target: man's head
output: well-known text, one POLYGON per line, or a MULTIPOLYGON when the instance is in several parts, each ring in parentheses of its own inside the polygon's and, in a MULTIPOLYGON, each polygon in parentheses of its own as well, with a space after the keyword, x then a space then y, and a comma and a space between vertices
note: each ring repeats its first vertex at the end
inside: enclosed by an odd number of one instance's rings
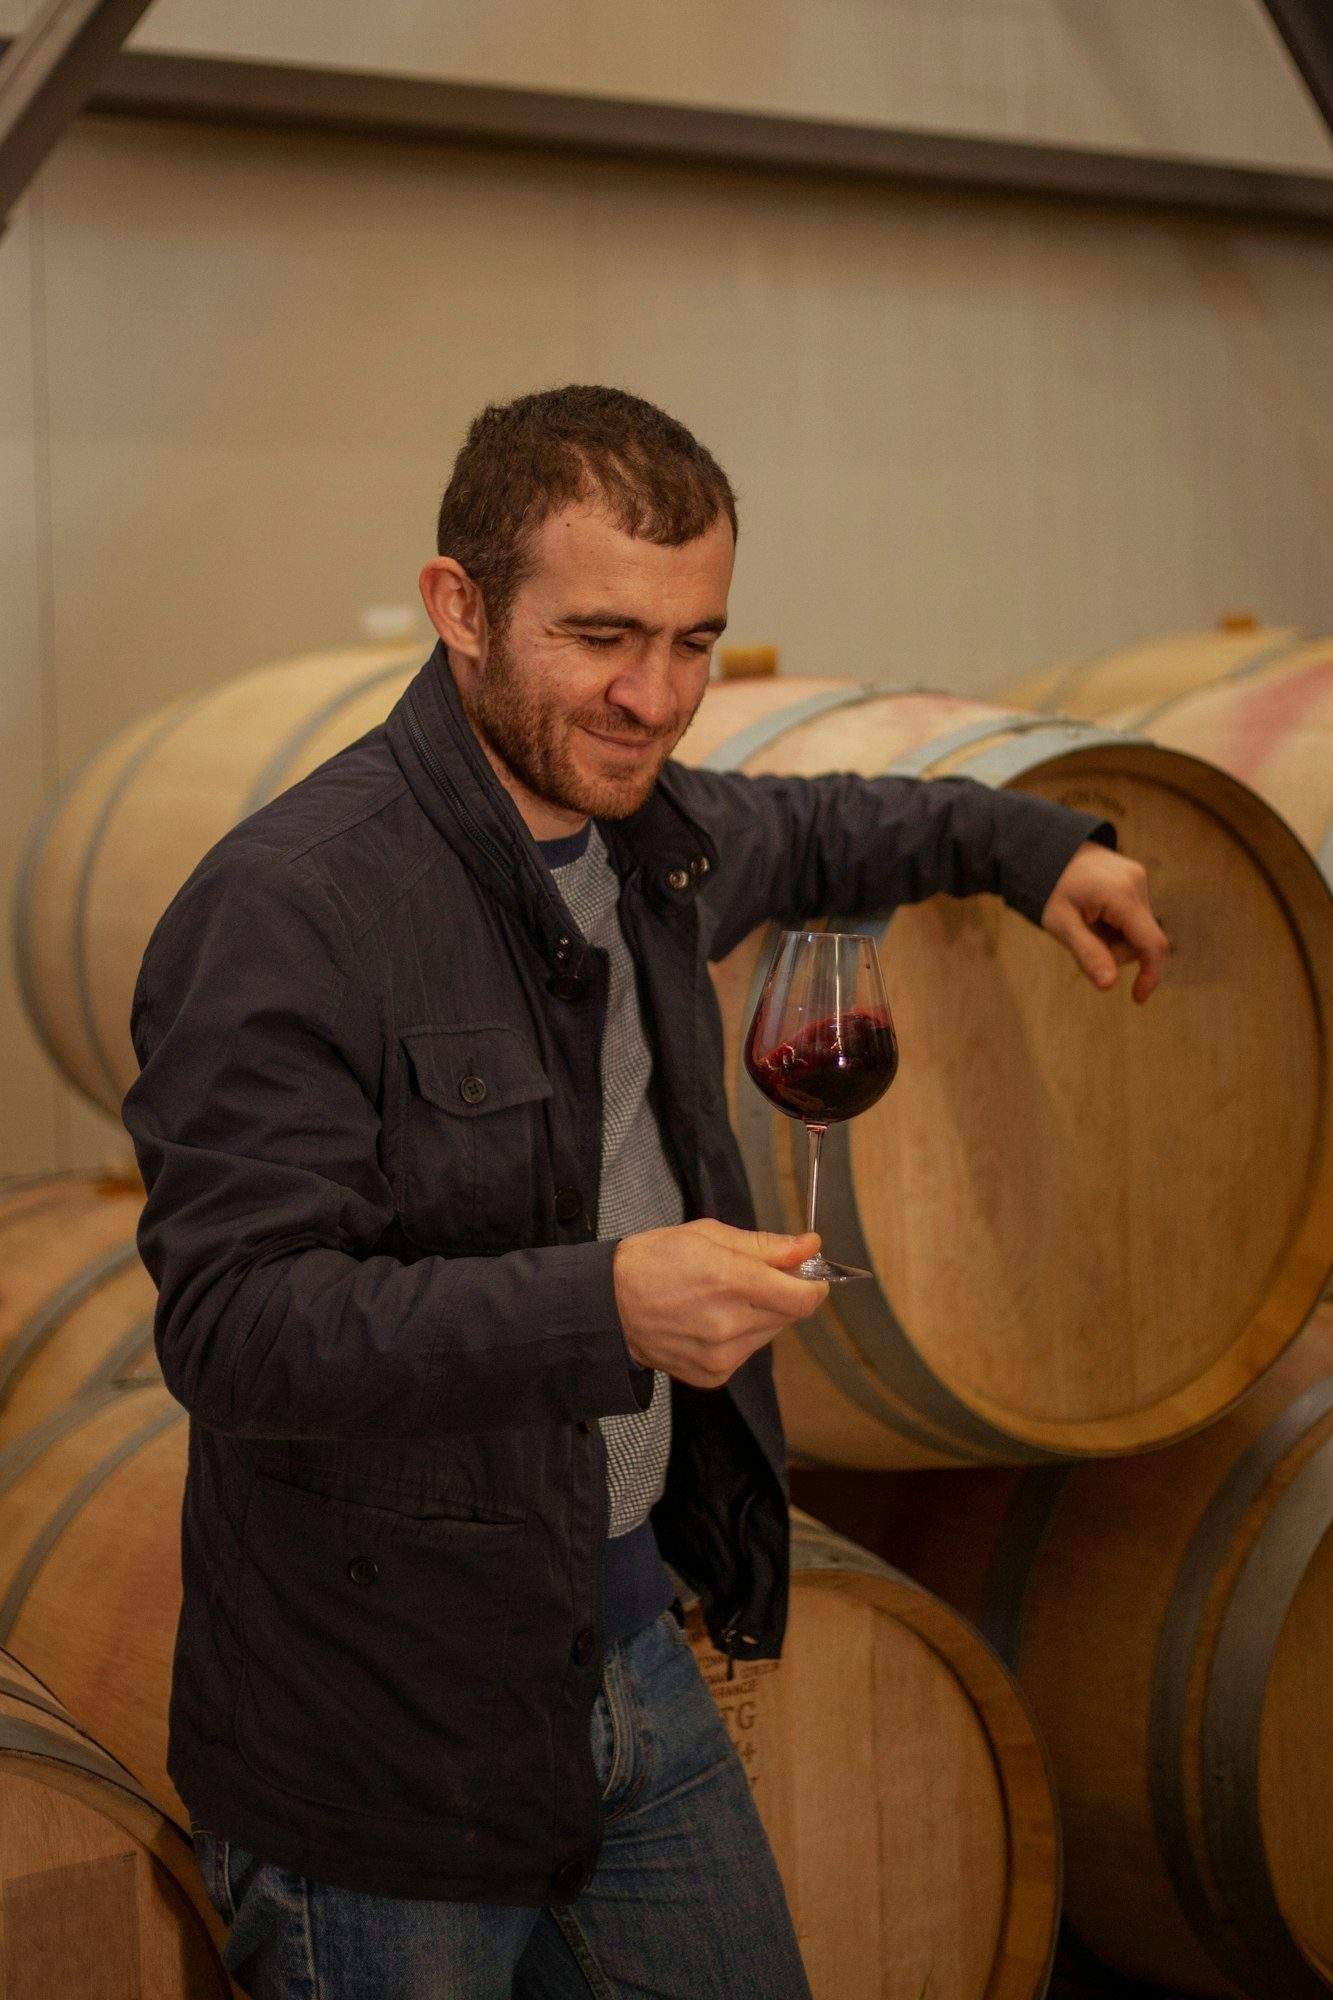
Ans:
POLYGON ((713 642, 724 623, 736 531, 735 499, 724 472, 684 427, 653 406, 618 390, 574 385, 489 408, 472 424, 440 506, 437 558, 421 571, 422 598, 446 646, 461 698, 495 767, 537 838, 568 831, 589 816, 619 817, 638 809, 703 697, 713 642))

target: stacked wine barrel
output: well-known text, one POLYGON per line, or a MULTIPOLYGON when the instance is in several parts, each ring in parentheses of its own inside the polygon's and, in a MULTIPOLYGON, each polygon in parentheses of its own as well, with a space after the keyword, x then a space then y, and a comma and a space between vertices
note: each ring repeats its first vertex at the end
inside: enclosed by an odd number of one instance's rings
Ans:
MULTIPOLYGON (((1160 1445, 1219 1415, 1277 1359, 1313 1306, 1329 1264, 1333 1179, 1326 1115, 1333 1061, 1330 895, 1304 846, 1256 793, 1202 759, 1087 723, 1018 716, 949 694, 770 676, 714 684, 678 751, 685 762, 748 772, 894 771, 1019 788, 1097 811, 1151 868, 1158 911, 1176 946, 1162 991, 1146 1009, 1091 987, 1066 953, 996 898, 932 899, 877 923, 904 1062, 892 1092, 866 1115, 828 1133, 820 1217, 832 1248, 877 1273, 778 1344, 774 1355, 795 1448, 818 1461, 890 1468, 1045 1460, 1160 1445)), ((258 670, 146 719, 78 772, 32 837, 18 897, 16 939, 27 1004, 56 1062, 95 1101, 115 1114, 137 1068, 127 1030, 133 984, 151 925, 196 861, 231 825, 381 721, 418 661, 381 651, 315 656, 258 670)), ((739 1044, 769 940, 757 931, 715 973, 730 1047, 730 1095, 763 1222, 799 1226, 803 1193, 799 1133, 740 1080, 739 1044)))
POLYGON ((1322 1305, 1302 1337, 1237 1409, 1206 1430, 1165 1450, 1112 1461, 1026 1471, 977 1471, 876 1480, 814 1469, 793 1475, 795 1491, 974 1619, 1012 1669, 1035 1709, 1055 1772, 1064 1828, 1068 1910, 1077 1936, 1102 1959, 1132 1976, 1190 1994, 1246 1994, 1254 2000, 1312 2000, 1333 1990, 1333 1699, 1333 1305, 1322 1305))
MULTIPOLYGON (((861 1469, 828 1492, 827 1527, 796 1519, 791 1629, 781 1665, 750 1688, 719 1682, 784 1873, 817 1995, 1027 1996, 1045 1992, 1058 1891, 1057 1844, 1044 1759, 1014 1681, 968 1622, 988 1609, 939 1572, 954 1609, 882 1566, 903 1492, 920 1515, 954 1506, 958 1551, 986 1547, 985 1480, 1008 1488, 1153 1464, 1214 1437, 1278 1381, 1333 1263, 1333 1159, 1329 1146, 1333 901, 1307 846, 1273 805, 1205 755, 1092 721, 1025 714, 937 691, 758 676, 712 687, 678 753, 685 762, 752 773, 889 772, 1018 788, 1098 813, 1149 868, 1155 906, 1176 948, 1149 1007, 1092 988, 1061 948, 993 898, 938 899, 866 919, 879 940, 904 1063, 889 1097, 826 1142, 819 1217, 827 1248, 874 1271, 774 1343, 779 1392, 797 1465, 861 1469), (860 1548, 833 1534, 868 1480, 874 1496, 860 1548)), ((380 722, 419 664, 416 656, 385 652, 316 656, 263 669, 151 717, 84 766, 32 836, 16 931, 27 1003, 53 1057, 88 1096, 114 1112, 136 1070, 127 1032, 130 993, 151 924, 199 857, 228 827, 380 722)), ((163 1755, 185 1424, 146 1362, 142 1298, 60 1312, 60 1340, 33 1332, 38 1284, 27 1308, 25 1425, 50 1425, 49 1441, 19 1447, 0 1501, 0 1572, 10 1644, 171 1812, 163 1755), (136 1644, 127 1699, 96 1683, 95 1662, 136 1644), (77 1422, 59 1414, 61 1380, 79 1403, 77 1422)), ((1153 1814, 1134 1818, 1108 1793, 1122 1903, 1098 1920, 1097 1793, 1077 1790, 1077 1745, 1058 1762, 1079 1842, 1067 1900, 1076 1928, 1112 1962, 1218 1994, 1268 1992, 1218 1964, 1216 1946, 1154 1956, 1153 1814)), ((714 970, 729 1050, 728 1093, 763 1224, 796 1227, 804 1196, 800 1134, 742 1079, 738 1050, 772 939, 758 932, 714 970)), ((1309 1968, 1323 1947, 1297 1919, 1294 1950, 1309 1968)), ((110 1242, 90 1223, 107 1284, 119 1283, 110 1242)), ((691 1629, 705 1673, 717 1672, 695 1611, 691 1629)), ((1032 1655, 1009 1650, 1026 1686, 1032 1655)), ((1310 1767, 1331 1776, 1322 1739, 1310 1767)))
POLYGON ((60 1995, 85 2000, 228 2000, 233 1990, 220 1961, 222 1927, 204 1892, 186 1834, 159 1811, 135 1776, 78 1726, 54 1693, 12 1657, 0 1650, 0 1896, 4 1912, 5 1994, 60 1995))
MULTIPOLYGON (((885 1478, 803 1467, 793 1471, 794 1493, 977 1620, 1033 1702, 1054 1764, 1065 1832, 1067 1907, 1076 1938, 1124 1975, 1190 1993, 1302 2000, 1333 1991, 1333 1931, 1327 1885, 1333 1870, 1333 1700, 1333 1306, 1325 1305, 1241 1404, 1170 1449, 1104 1463, 885 1478)), ((1008 685, 1000 697, 1067 720, 1146 733, 1164 746, 1217 763, 1274 807, 1333 881, 1333 644, 1239 619, 1219 630, 1154 641, 1008 685)), ((1309 1105, 1327 1145, 1328 1099, 1314 1092, 1309 1105)), ((1319 1264, 1333 1260, 1333 1233, 1325 1226, 1319 1264)))
POLYGON ((1326 876, 1333 881, 1333 639, 1307 637, 1287 628, 1265 628, 1244 617, 1225 621, 1218 629, 1153 640, 1016 681, 1004 689, 1002 698, 1023 708, 1075 717, 1147 733, 1157 742, 1201 756, 1225 768, 1273 804, 1318 859, 1326 876))

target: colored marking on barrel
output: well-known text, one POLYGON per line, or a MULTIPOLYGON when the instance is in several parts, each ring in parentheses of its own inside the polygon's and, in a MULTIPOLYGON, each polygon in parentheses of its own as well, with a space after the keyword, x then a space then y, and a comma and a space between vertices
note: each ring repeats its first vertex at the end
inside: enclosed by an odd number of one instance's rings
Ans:
POLYGON ((1029 711, 1007 711, 979 719, 973 718, 967 723, 904 752, 888 767, 891 775, 922 776, 932 766, 944 761, 958 750, 990 737, 1022 733, 1050 726, 1046 715, 1035 716, 1029 711))
POLYGON ((1219 673, 1206 681, 1196 683, 1186 688, 1174 690, 1133 716, 1124 718, 1125 726, 1131 726, 1137 730, 1145 730, 1176 706, 1207 690, 1249 678, 1302 649, 1305 643, 1303 635, 1297 635, 1295 639, 1286 638, 1261 649, 1230 670, 1219 673))
POLYGON ((1214 760, 1245 781, 1252 782, 1263 767, 1272 751, 1299 729, 1310 712, 1333 693, 1333 654, 1295 673, 1258 682, 1223 720, 1223 744, 1214 760))
POLYGON ((885 695, 909 690, 862 684, 824 690, 780 710, 768 713, 726 739, 701 760, 697 768, 719 772, 731 771, 790 729, 833 709, 860 704, 885 695))

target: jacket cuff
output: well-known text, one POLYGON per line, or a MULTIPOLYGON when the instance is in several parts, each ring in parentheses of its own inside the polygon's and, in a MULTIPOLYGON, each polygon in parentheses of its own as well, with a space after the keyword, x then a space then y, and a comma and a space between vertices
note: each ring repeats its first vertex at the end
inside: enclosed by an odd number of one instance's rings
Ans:
POLYGON ((619 1353, 627 1372, 638 1410, 647 1409, 654 1394, 655 1371, 651 1366, 639 1364, 631 1357, 615 1299, 613 1268, 615 1250, 620 1238, 604 1240, 599 1246, 608 1253, 606 1266, 610 1295, 609 1312, 619 1330, 619 1353))
POLYGON ((1021 876, 1003 895, 1007 905, 1039 927, 1047 900, 1072 856, 1085 841, 1094 840, 1114 850, 1118 850, 1118 833, 1113 821, 1030 795, 1006 792, 1006 799, 1023 798, 1035 808, 1030 825, 1018 828, 1022 861, 1021 876))
POLYGON ((613 1265, 618 1239, 602 1239, 571 1247, 574 1254, 583 1253, 588 1258, 587 1297, 590 1337, 598 1340, 597 1373, 603 1384, 595 1390, 595 1414, 632 1414, 647 1407, 653 1395, 654 1369, 636 1363, 630 1355, 615 1296, 613 1265))

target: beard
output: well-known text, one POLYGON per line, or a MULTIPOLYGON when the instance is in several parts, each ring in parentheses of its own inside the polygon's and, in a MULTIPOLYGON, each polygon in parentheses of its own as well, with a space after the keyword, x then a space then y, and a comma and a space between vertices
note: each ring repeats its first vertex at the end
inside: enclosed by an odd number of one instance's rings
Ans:
MULTIPOLYGON (((623 819, 641 808, 652 790, 663 765, 696 712, 698 701, 680 724, 665 731, 647 731, 621 709, 603 707, 570 713, 562 708, 557 691, 543 688, 524 673, 501 632, 492 636, 485 665, 474 692, 471 719, 514 776, 534 795, 550 804, 594 818, 623 819), (581 727, 629 742, 656 745, 631 771, 593 771, 581 764, 575 753, 581 727)), ((584 754, 596 757, 595 745, 584 754)))

